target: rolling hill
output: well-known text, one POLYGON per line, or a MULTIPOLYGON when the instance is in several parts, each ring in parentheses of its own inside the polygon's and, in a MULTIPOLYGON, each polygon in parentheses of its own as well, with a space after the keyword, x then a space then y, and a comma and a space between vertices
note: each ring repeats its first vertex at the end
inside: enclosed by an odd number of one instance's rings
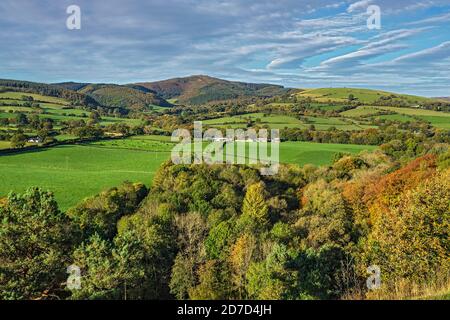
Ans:
POLYGON ((50 84, 11 80, 0 80, 0 90, 6 90, 33 93, 66 99, 75 105, 97 108, 95 107, 115 108, 144 111, 155 106, 164 107, 171 107, 174 103, 182 105, 197 105, 236 99, 274 97, 289 94, 295 94, 298 99, 311 99, 319 103, 329 103, 346 104, 352 96, 352 101, 365 105, 412 107, 422 107, 431 108, 440 111, 449 111, 449 98, 428 98, 417 96, 370 89, 350 88, 290 89, 271 84, 261 84, 230 81, 203 75, 195 75, 190 77, 176 78, 153 82, 143 82, 123 85, 113 84, 102 84, 71 82, 66 82, 50 84))
POLYGON ((349 101, 349 96, 352 95, 354 100, 366 104, 384 105, 395 104, 402 104, 405 106, 413 106, 425 103, 443 102, 444 100, 440 99, 428 98, 417 96, 404 94, 400 94, 384 91, 367 89, 353 88, 320 88, 318 89, 311 89, 300 91, 296 95, 301 98, 310 98, 320 102, 345 102, 349 101))
POLYGON ((90 96, 98 102, 99 104, 112 107, 125 108, 131 110, 143 110, 154 105, 164 107, 170 107, 172 105, 164 99, 159 97, 154 92, 139 90, 133 87, 108 84, 90 84, 82 87, 77 91, 90 96))
POLYGON ((183 104, 197 104, 234 99, 254 96, 261 97, 271 97, 285 93, 289 90, 281 86, 269 84, 259 84, 229 81, 202 75, 197 75, 181 78, 177 78, 154 82, 148 82, 136 83, 135 85, 154 91, 160 96, 165 99, 176 99, 177 102, 183 104))
POLYGON ((55 86, 49 84, 26 81, 0 79, 0 92, 11 91, 21 92, 26 93, 30 93, 54 97, 65 99, 69 101, 74 105, 79 105, 92 108, 93 107, 99 106, 99 103, 94 99, 88 95, 69 89, 63 87, 55 86))

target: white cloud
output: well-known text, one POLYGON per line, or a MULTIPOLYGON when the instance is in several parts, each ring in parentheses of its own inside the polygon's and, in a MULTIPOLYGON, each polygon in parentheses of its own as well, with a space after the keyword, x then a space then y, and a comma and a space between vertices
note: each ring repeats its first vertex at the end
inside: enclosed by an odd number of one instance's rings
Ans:
POLYGON ((356 2, 352 4, 347 8, 347 12, 350 13, 355 12, 353 11, 364 10, 372 3, 372 0, 362 0, 357 2, 356 2))

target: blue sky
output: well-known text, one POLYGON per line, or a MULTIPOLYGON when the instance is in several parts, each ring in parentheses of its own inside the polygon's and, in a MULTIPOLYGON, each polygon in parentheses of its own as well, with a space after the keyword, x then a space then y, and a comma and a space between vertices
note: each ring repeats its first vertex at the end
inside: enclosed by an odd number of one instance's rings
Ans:
POLYGON ((430 96, 450 96, 450 0, 327 0, 253 0, 127 0, 1 0, 0 5, 0 78, 8 78, 47 82, 69 81, 127 83, 142 81, 151 81, 195 74, 205 74, 232 80, 275 83, 291 87, 367 87, 430 96), (66 8, 73 4, 80 6, 82 14, 81 30, 67 30, 66 25, 66 8), (381 10, 381 30, 367 29, 368 5, 378 5, 381 10))

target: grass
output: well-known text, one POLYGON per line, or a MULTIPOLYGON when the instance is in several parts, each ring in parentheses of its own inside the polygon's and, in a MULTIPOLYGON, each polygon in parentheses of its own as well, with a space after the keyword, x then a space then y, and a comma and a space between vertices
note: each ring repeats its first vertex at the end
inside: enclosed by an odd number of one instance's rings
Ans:
MULTIPOLYGON (((297 142, 284 142, 280 143, 279 152, 279 159, 280 163, 294 164, 302 166, 307 164, 311 164, 319 166, 331 164, 334 156, 337 153, 342 153, 357 154, 365 150, 373 150, 377 148, 376 146, 357 145, 345 144, 336 144, 305 142, 297 142)), ((249 147, 250 143, 245 143, 246 152, 244 156, 247 164, 250 157, 249 152, 249 147)), ((268 142, 268 152, 270 157, 271 151, 271 146, 268 142)), ((237 158, 237 144, 235 144, 235 161, 237 158)), ((225 147, 223 152, 229 152, 225 147)), ((209 144, 206 142, 203 147, 209 144)), ((242 156, 238 157, 242 160, 242 156)), ((212 159, 215 159, 214 154, 212 159)))
POLYGON ((307 129, 310 125, 314 125, 319 130, 326 130, 331 127, 335 127, 342 130, 361 130, 363 127, 356 124, 350 121, 346 121, 341 118, 333 117, 306 117, 304 121, 291 116, 285 115, 272 114, 264 116, 264 113, 249 113, 251 114, 238 115, 230 117, 224 117, 215 119, 211 119, 203 121, 203 124, 213 126, 211 127, 226 128, 231 128, 235 129, 240 128, 246 128, 248 119, 250 119, 255 122, 254 126, 261 126, 259 127, 267 126, 273 129, 298 128, 307 129))
POLYGON ((102 147, 95 145, 72 145, 70 146, 61 146, 30 152, 0 156, 0 197, 6 196, 10 191, 22 192, 30 186, 38 186, 53 191, 61 208, 65 210, 74 205, 84 198, 96 194, 105 189, 118 185, 124 181, 140 181, 150 186, 154 174, 162 162, 169 158, 169 152, 152 152, 141 150, 135 150, 110 147, 102 147))
POLYGON ((392 114, 388 115, 384 115, 376 116, 375 119, 381 119, 394 121, 405 122, 412 122, 417 121, 417 120, 410 116, 401 114, 392 114))
POLYGON ((414 104, 436 100, 417 96, 402 94, 397 94, 389 92, 377 90, 354 88, 321 88, 319 89, 315 89, 305 90, 298 93, 297 96, 301 98, 311 98, 319 102, 326 102, 330 101, 341 102, 347 102, 350 94, 353 94, 354 98, 363 103, 372 104, 383 96, 395 96, 394 101, 399 101, 401 100, 411 104, 414 104))
POLYGON ((334 154, 341 152, 355 154, 365 150, 373 150, 377 148, 374 146, 359 145, 343 144, 332 144, 324 143, 322 144, 310 142, 284 142, 280 144, 280 161, 284 163, 290 163, 300 165, 310 164, 321 165, 327 165, 331 164, 334 154))
POLYGON ((355 117, 367 116, 376 114, 380 112, 380 110, 375 107, 369 106, 359 106, 359 107, 342 112, 340 114, 344 116, 355 117))
POLYGON ((59 141, 64 141, 76 139, 78 138, 77 136, 68 134, 61 134, 56 136, 55 135, 55 139, 59 141))
POLYGON ((432 110, 427 110, 415 108, 410 108, 388 107, 377 107, 377 108, 394 112, 401 115, 414 116, 422 120, 429 122, 434 126, 438 128, 450 129, 450 113, 441 112, 432 110))
POLYGON ((0 149, 8 149, 10 146, 10 142, 8 141, 0 141, 0 149))
MULTIPOLYGON (((153 177, 162 162, 170 158, 171 151, 175 143, 171 142, 171 137, 163 136, 137 136, 124 139, 100 141, 84 145, 76 145, 60 146, 32 151, 0 156, 0 197, 6 196, 10 191, 21 192, 31 186, 38 186, 53 191, 60 206, 64 210, 76 204, 85 197, 92 196, 105 189, 118 185, 124 181, 140 181, 150 186, 153 177)), ((364 150, 371 150, 376 147, 368 146, 333 144, 322 144, 307 142, 282 142, 280 146, 280 161, 284 163, 325 165, 330 164, 334 154, 338 152, 353 153, 358 153, 364 150)), ((58 136, 57 139, 69 139, 69 136, 58 136)), ((5 142, 0 142, 1 149, 5 142)))
POLYGON ((15 111, 18 112, 31 112, 35 111, 30 107, 18 106, 0 106, 0 111, 3 112, 15 111))
POLYGON ((56 97, 45 96, 37 94, 32 93, 20 92, 3 92, 5 93, 0 93, 0 98, 10 99, 14 100, 18 100, 22 101, 22 97, 25 96, 31 96, 36 101, 41 101, 46 102, 63 105, 67 105, 68 101, 64 99, 56 97))
POLYGON ((444 129, 450 129, 450 117, 432 116, 418 116, 418 118, 427 122, 431 123, 434 127, 444 129))

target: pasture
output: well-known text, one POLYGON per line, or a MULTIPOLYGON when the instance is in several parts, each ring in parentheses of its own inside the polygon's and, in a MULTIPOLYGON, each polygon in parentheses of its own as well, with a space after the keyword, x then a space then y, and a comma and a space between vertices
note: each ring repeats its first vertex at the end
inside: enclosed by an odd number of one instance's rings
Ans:
MULTIPOLYGON (((427 110, 415 108, 410 108, 388 107, 377 107, 378 109, 390 111, 397 113, 397 114, 417 118, 423 121, 430 122, 434 126, 438 128, 446 129, 450 129, 450 113, 441 112, 432 110, 427 110)), ((414 118, 412 118, 411 121, 414 121, 414 118)))
POLYGON ((17 192, 22 191, 31 186, 38 186, 53 191, 60 207, 64 210, 74 205, 84 198, 98 193, 103 190, 120 184, 124 181, 142 182, 149 186, 156 171, 162 162, 169 158, 169 152, 156 152, 141 150, 100 146, 95 145, 79 145, 61 146, 34 151, 0 156, 0 197, 6 196, 12 190, 17 192))
MULTIPOLYGON (((154 175, 161 163, 170 158, 170 153, 175 143, 171 142, 170 137, 162 136, 137 136, 119 140, 100 141, 84 145, 72 145, 60 146, 0 156, 0 198, 5 196, 12 190, 20 193, 31 186, 38 186, 53 191, 61 209, 65 210, 76 204, 84 198, 94 195, 105 189, 118 185, 124 181, 141 182, 150 187, 154 175)), ((328 144, 322 144, 307 142, 282 142, 280 146, 280 162, 301 165, 307 164, 324 165, 330 164, 334 154, 339 152, 348 153, 358 153, 364 150, 372 150, 376 147, 371 146, 328 144)))
POLYGON ((326 130, 332 127, 342 130, 360 130, 366 128, 367 126, 359 124, 353 120, 336 117, 303 117, 298 119, 292 116, 275 114, 253 113, 225 117, 214 119, 204 120, 203 124, 219 128, 231 128, 235 129, 240 128, 246 128, 249 121, 252 121, 252 126, 267 127, 274 129, 294 128, 307 129, 313 124, 317 130, 326 130))
POLYGON ((378 90, 374 90, 358 88, 321 88, 319 89, 311 89, 302 91, 296 94, 300 98, 310 98, 320 102, 347 102, 350 95, 353 95, 354 99, 365 104, 373 104, 382 97, 390 97, 394 101, 403 101, 411 105, 434 100, 428 98, 403 94, 397 94, 378 90))

